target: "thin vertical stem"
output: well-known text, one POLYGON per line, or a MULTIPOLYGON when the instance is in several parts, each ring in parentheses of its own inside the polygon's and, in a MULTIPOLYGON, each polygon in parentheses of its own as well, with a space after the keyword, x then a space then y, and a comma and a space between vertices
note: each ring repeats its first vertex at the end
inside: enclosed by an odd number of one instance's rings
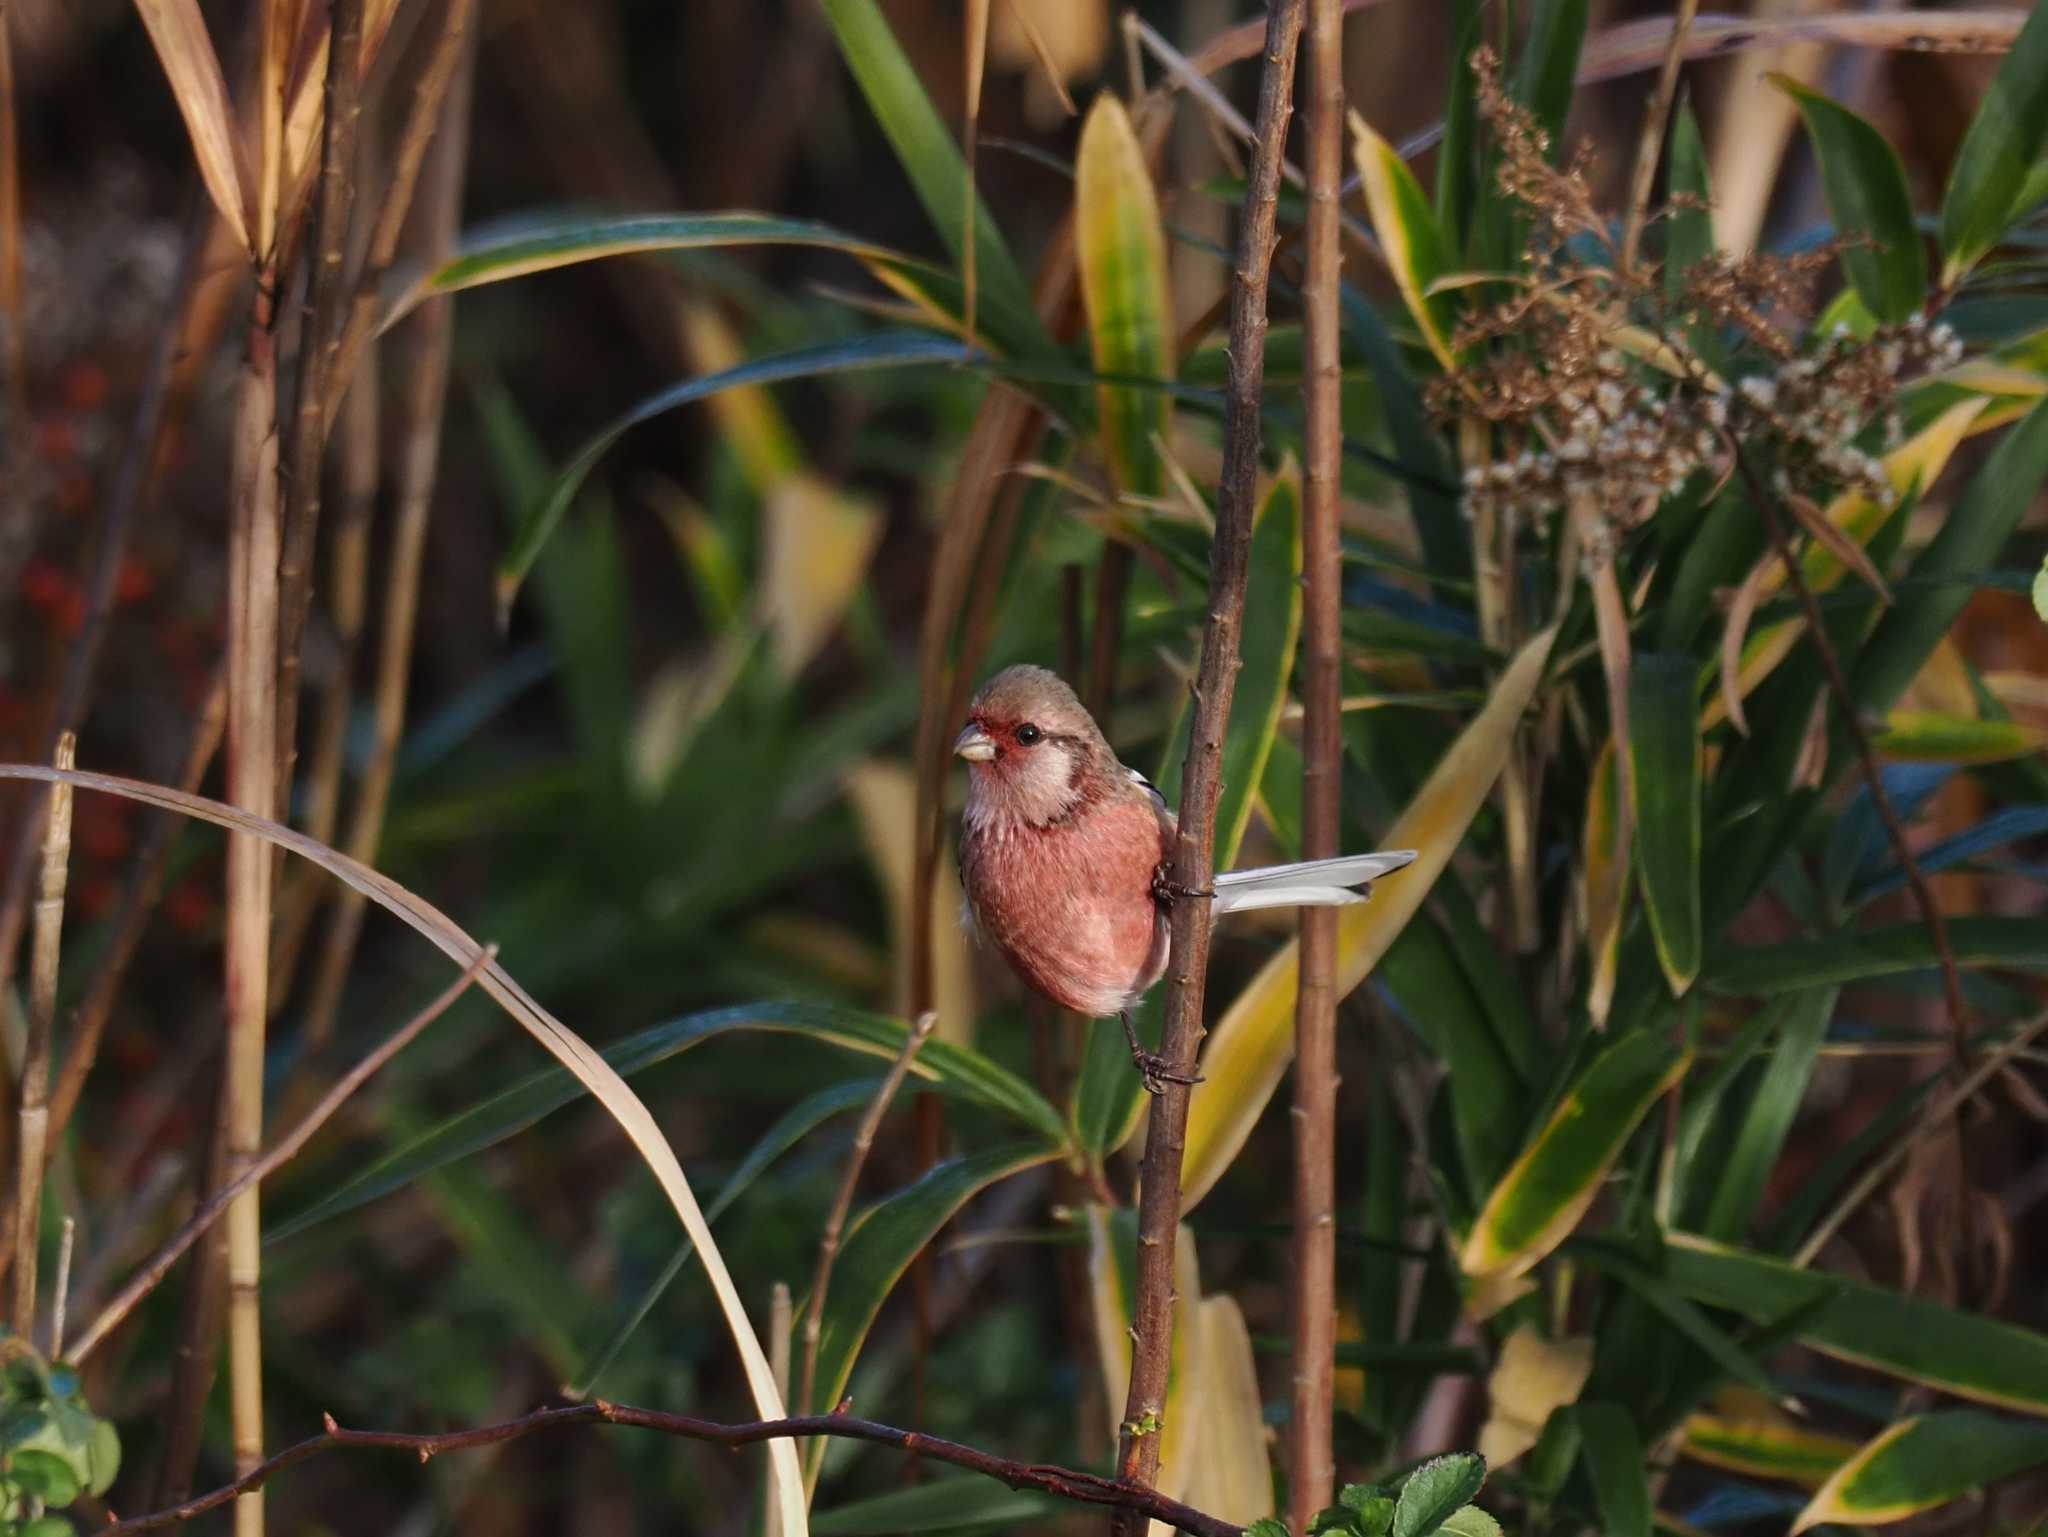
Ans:
POLYGON ((21 271, 21 213, 16 92, 12 57, 11 7, 7 0, 0 0, 0 321, 5 331, 4 352, 0 352, 0 377, 4 377, 4 417, 0 417, 0 435, 19 451, 27 424, 25 318, 21 271))
MULTIPOLYGON (((1211 916, 1208 898, 1223 739, 1235 686, 1259 454, 1268 293, 1283 154, 1291 112, 1294 68, 1304 17, 1304 0, 1270 0, 1254 148, 1233 273, 1224 455, 1210 568, 1209 603, 1195 693, 1170 878, 1180 895, 1174 903, 1161 1051, 1169 1074, 1191 1078, 1200 1041, 1211 916)), ((1116 1469, 1124 1481, 1149 1486, 1157 1482, 1162 1416, 1172 1353, 1173 1273, 1190 1084, 1169 1081, 1151 1103, 1139 1209, 1132 1365, 1116 1469)), ((1115 1529, 1131 1537, 1142 1527, 1138 1518, 1119 1514, 1115 1529)))
POLYGON ((1646 102, 1645 118, 1638 144, 1619 259, 1620 270, 1625 274, 1632 272, 1645 223, 1652 187, 1690 27, 1697 11, 1698 0, 1679 0, 1672 22, 1669 41, 1655 88, 1646 102))
MULTIPOLYGON (((19 1085, 14 1276, 12 1331, 18 1339, 31 1339, 37 1304, 37 1271, 42 1189, 47 1144, 49 1065, 70 847, 72 795, 69 785, 58 783, 48 798, 34 920, 28 1023, 19 1085)), ((75 737, 67 731, 58 741, 53 763, 62 770, 74 767, 75 737)))
MULTIPOLYGON (((1303 764, 1302 858, 1325 858, 1339 853, 1342 767, 1339 488, 1342 444, 1339 291, 1342 262, 1338 221, 1344 97, 1340 0, 1310 0, 1307 27, 1306 169, 1309 186, 1306 226, 1303 555, 1305 589, 1302 638, 1303 764)), ((1335 1340, 1336 955, 1336 909, 1301 909, 1293 1112, 1292 1382, 1289 1451, 1289 1520, 1298 1534, 1333 1497, 1332 1400, 1335 1340)))

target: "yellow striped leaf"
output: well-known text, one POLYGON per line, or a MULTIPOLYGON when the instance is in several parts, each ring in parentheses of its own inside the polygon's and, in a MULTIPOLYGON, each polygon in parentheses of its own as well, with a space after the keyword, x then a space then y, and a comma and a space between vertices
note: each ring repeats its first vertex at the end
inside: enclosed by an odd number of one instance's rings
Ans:
POLYGON ((1374 228, 1393 278, 1425 342, 1447 371, 1457 366, 1450 339, 1454 313, 1452 293, 1438 285, 1453 268, 1450 248, 1429 199, 1392 144, 1376 133, 1355 110, 1350 116, 1356 162, 1374 228))
POLYGON ((1888 1428, 1858 1451, 1824 1483, 1790 1529, 1794 1534, 1825 1523, 1868 1526, 1895 1522, 1946 1503, 2000 1479, 2048 1462, 2048 1424, 2006 1420, 1975 1410, 1953 1410, 1908 1419, 1888 1428))

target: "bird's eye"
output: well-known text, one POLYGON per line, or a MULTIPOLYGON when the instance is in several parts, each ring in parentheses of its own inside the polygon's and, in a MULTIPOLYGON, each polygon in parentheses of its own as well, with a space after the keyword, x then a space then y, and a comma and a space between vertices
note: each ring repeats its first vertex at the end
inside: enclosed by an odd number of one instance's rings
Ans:
POLYGON ((1028 722, 1017 727, 1015 734, 1015 739, 1020 746, 1028 747, 1040 741, 1043 734, 1037 726, 1028 722))

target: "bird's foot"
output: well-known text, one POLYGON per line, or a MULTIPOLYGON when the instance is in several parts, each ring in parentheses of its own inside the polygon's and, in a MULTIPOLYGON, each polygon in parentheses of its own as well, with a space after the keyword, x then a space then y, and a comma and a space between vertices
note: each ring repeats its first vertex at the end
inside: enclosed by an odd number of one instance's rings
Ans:
POLYGON ((1151 882, 1151 894, 1156 903, 1170 908, 1176 901, 1200 898, 1212 898, 1216 895, 1213 888, 1191 888, 1178 883, 1172 878, 1168 866, 1162 862, 1154 871, 1151 882))
POLYGON ((1205 1081, 1200 1074, 1182 1074, 1171 1070, 1165 1057, 1157 1052, 1142 1051, 1133 1053, 1133 1060, 1147 1092, 1156 1096, 1164 1093, 1167 1083, 1178 1084, 1191 1087, 1205 1081))

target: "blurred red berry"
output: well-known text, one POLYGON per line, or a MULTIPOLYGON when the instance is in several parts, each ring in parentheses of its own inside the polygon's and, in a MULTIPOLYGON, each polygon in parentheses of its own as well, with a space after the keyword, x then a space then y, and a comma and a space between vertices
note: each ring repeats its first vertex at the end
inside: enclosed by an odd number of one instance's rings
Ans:
POLYGON ((69 575, 55 563, 42 557, 33 557, 24 564, 19 579, 21 596, 30 606, 47 613, 56 608, 72 585, 69 575))
POLYGON ((73 361, 63 369, 58 382, 58 393, 66 407, 75 412, 97 411, 104 403, 108 392, 108 378, 104 369, 94 362, 82 359, 73 361))
POLYGON ((50 417, 37 422, 35 438, 38 456, 48 465, 67 465, 76 458, 76 436, 70 421, 62 417, 50 417))
POLYGON ((72 893, 72 899, 78 916, 89 921, 96 920, 104 916, 112 906, 117 888, 114 878, 106 872, 96 872, 75 883, 72 893))
POLYGON ((155 577, 148 566, 138 559, 131 557, 123 561, 117 575, 115 596, 119 604, 126 605, 138 602, 148 597, 154 588, 155 577))

